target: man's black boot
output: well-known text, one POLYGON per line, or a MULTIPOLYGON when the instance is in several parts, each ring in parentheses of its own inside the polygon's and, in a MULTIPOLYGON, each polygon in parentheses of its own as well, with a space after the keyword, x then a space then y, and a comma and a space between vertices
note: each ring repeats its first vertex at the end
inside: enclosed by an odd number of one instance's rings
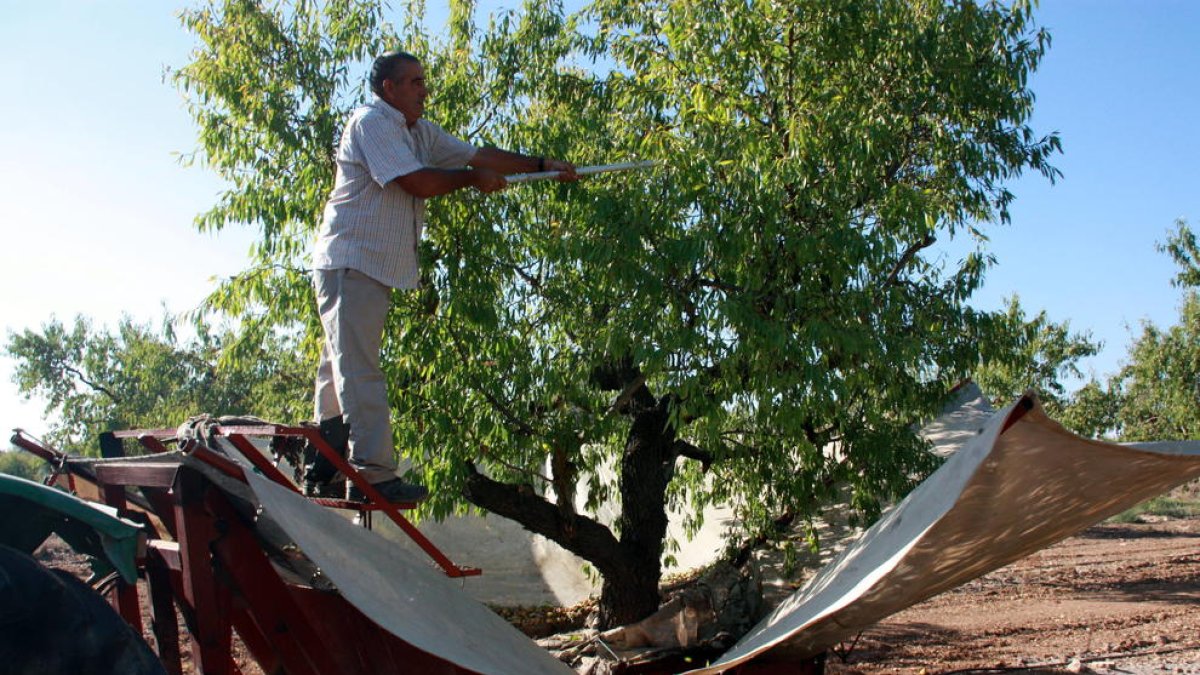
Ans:
MULTIPOLYGON (((312 497, 320 497, 343 498, 345 489, 345 477, 340 475, 335 465, 310 443, 305 449, 305 495, 312 497)), ((349 427, 344 421, 343 415, 323 420, 318 424, 322 439, 344 459, 348 454, 349 427)))
MULTIPOLYGON (((425 486, 406 483, 398 477, 372 485, 388 503, 420 503, 429 497, 429 491, 425 486)), ((367 502, 366 495, 358 486, 348 483, 346 497, 347 501, 367 502)))

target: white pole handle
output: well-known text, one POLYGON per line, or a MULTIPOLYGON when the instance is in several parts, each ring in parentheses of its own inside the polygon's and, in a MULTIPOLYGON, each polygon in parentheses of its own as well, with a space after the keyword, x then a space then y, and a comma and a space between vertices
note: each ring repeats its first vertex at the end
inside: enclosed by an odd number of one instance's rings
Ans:
MULTIPOLYGON (((601 173, 649 168, 657 165, 659 162, 651 160, 636 162, 631 162, 581 167, 576 168, 576 175, 585 176, 601 173)), ((561 171, 545 171, 530 173, 514 174, 506 177, 507 183, 512 184, 557 178, 561 171)))

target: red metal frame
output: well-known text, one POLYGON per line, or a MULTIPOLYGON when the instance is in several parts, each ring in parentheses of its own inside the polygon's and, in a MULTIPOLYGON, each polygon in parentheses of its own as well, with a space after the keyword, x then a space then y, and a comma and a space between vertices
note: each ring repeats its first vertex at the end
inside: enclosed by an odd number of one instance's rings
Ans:
POLYGON ((144 565, 146 581, 148 588, 151 628, 159 658, 169 675, 182 675, 182 663, 174 601, 175 593, 172 587, 177 583, 181 583, 181 579, 173 579, 173 574, 177 577, 182 568, 178 543, 159 540, 152 540, 148 549, 144 565))
POLYGON ((46 447, 40 442, 22 429, 14 429, 13 434, 10 439, 11 443, 41 458, 53 467, 51 474, 45 479, 44 484, 51 486, 55 486, 60 475, 66 474, 67 479, 67 488, 70 493, 76 493, 76 487, 73 473, 66 469, 64 464, 65 454, 56 451, 46 447))
MULTIPOLYGON (((176 608, 187 626, 194 669, 204 675, 232 675, 241 673, 232 657, 232 636, 234 630, 265 672, 285 672, 297 675, 334 675, 367 672, 388 675, 413 672, 467 675, 471 672, 416 648, 378 626, 338 594, 289 584, 278 574, 248 524, 221 491, 201 471, 176 464, 149 461, 97 464, 93 478, 103 502, 127 514, 125 487, 139 486, 157 512, 164 526, 176 540, 151 539, 138 565, 148 585, 151 630, 157 652, 168 674, 183 674, 176 608)), ((127 622, 140 632, 142 626, 136 584, 120 586, 111 599, 127 622)), ((244 481, 243 468, 206 447, 191 447, 191 455, 228 476, 244 481)), ((61 453, 30 442, 38 455, 61 464, 61 453)), ((139 433, 145 447, 161 446, 161 440, 139 433)))
MULTIPOLYGON (((415 508, 415 503, 390 503, 343 457, 328 444, 316 428, 268 424, 255 425, 214 426, 212 432, 227 439, 259 472, 270 480, 300 494, 300 489, 254 446, 248 437, 302 437, 323 455, 366 496, 366 503, 332 499, 317 498, 310 500, 323 506, 360 511, 367 523, 371 511, 381 511, 412 540, 452 579, 483 574, 480 568, 459 566, 452 561, 399 512, 415 508)), ((178 431, 171 429, 150 429, 113 432, 117 438, 135 438, 151 452, 162 452, 168 450, 161 441, 177 437, 178 431)), ((241 473, 233 474, 230 469, 237 466, 209 450, 196 455, 237 478, 241 473)), ((195 455, 204 448, 194 443, 190 451, 195 455)))
POLYGON ((237 671, 228 652, 231 633, 234 628, 265 672, 285 672, 298 675, 334 675, 367 672, 386 674, 416 672, 461 675, 469 672, 417 649, 378 627, 338 594, 288 585, 276 572, 253 534, 222 492, 198 471, 184 467, 179 470, 174 490, 179 531, 179 574, 183 589, 174 596, 190 609, 193 656, 199 671, 207 675, 223 675, 237 671))

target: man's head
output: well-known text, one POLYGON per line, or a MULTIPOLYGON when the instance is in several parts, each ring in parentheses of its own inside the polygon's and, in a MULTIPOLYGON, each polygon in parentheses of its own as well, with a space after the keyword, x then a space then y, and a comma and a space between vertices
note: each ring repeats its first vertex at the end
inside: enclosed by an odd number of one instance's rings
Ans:
POLYGON ((415 56, 401 51, 394 51, 379 56, 375 61, 370 74, 370 84, 374 93, 387 103, 401 112, 410 126, 416 123, 424 113, 424 103, 428 94, 422 65, 415 56))

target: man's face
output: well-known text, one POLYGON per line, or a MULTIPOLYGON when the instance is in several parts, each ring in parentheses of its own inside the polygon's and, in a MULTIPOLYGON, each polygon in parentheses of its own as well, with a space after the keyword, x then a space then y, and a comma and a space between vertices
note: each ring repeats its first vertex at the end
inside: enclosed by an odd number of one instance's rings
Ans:
POLYGON ((385 79, 383 83, 384 100, 402 113, 410 126, 416 123, 423 115, 425 100, 428 95, 423 68, 421 64, 402 60, 396 67, 392 77, 385 79))

